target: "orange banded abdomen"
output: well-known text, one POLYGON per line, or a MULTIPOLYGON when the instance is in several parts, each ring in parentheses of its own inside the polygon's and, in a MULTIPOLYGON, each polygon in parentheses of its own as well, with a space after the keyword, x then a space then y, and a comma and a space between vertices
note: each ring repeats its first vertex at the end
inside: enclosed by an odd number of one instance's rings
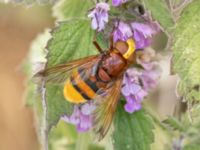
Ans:
POLYGON ((98 87, 97 87, 95 82, 90 80, 90 78, 85 79, 85 78, 82 77, 85 72, 85 70, 79 70, 81 69, 77 70, 72 74, 72 75, 66 82, 63 90, 65 99, 72 103, 76 103, 76 104, 88 102, 86 101, 91 100, 95 98, 96 96, 96 92, 98 91, 98 87))

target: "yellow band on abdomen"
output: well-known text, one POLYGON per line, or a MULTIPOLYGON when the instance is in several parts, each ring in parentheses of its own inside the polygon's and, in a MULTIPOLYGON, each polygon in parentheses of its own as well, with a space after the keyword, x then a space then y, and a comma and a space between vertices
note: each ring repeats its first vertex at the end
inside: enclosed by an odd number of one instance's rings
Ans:
POLYGON ((70 80, 68 79, 65 85, 64 84, 64 88, 63 90, 64 96, 66 100, 72 103, 76 103, 77 104, 86 102, 86 101, 82 96, 73 86, 70 80))
POLYGON ((95 93, 84 81, 80 80, 77 82, 77 86, 84 92, 85 92, 86 95, 91 99, 93 99, 94 98, 96 94, 95 93))

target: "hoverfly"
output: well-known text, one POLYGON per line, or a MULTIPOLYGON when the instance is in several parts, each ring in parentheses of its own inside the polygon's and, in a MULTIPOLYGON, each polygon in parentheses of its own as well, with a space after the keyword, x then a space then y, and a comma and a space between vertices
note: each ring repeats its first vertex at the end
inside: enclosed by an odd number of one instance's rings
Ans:
POLYGON ((98 104, 94 113, 94 130, 98 135, 100 140, 105 136, 112 122, 114 114, 115 113, 120 95, 123 77, 124 74, 130 64, 134 64, 135 60, 136 60, 135 45, 134 39, 131 38, 126 41, 118 41, 113 44, 113 38, 111 35, 110 45, 109 49, 104 52, 94 38, 93 43, 98 50, 100 54, 72 61, 52 67, 53 68, 48 68, 37 73, 34 77, 41 77, 46 83, 63 84, 63 94, 66 100, 70 102, 75 104, 80 105, 89 101, 92 100, 98 104))

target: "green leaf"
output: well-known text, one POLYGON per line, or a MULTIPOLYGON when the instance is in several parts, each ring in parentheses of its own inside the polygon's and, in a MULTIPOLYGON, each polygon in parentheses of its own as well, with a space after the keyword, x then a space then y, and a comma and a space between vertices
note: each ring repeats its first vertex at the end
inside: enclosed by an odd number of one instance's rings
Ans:
POLYGON ((89 146, 91 142, 91 138, 89 132, 85 133, 80 133, 78 134, 78 138, 76 142, 75 149, 73 150, 81 150, 79 149, 84 150, 88 150, 89 148, 89 146))
POLYGON ((106 149, 102 146, 95 144, 92 143, 91 138, 89 133, 77 133, 75 126, 71 124, 69 124, 63 121, 59 121, 59 123, 53 128, 52 129, 48 137, 49 139, 49 149, 52 150, 60 150, 64 149, 71 150, 92 150, 104 150, 106 149))
MULTIPOLYGON (((16 3, 22 3, 27 5, 31 5, 35 3, 40 4, 46 4, 50 3, 51 4, 55 2, 57 0, 11 0, 8 2, 16 3)), ((3 1, 7 2, 6 0, 3 1)))
POLYGON ((154 140, 154 136, 152 131, 154 128, 152 122, 152 120, 145 114, 144 110, 141 110, 136 112, 132 114, 130 114, 126 112, 125 111, 122 104, 119 104, 119 105, 114 122, 114 127, 115 129, 113 135, 113 139, 114 149, 117 150, 148 150, 150 149, 150 145, 154 140))
MULTIPOLYGON (((190 136, 195 136, 197 134, 199 137, 200 125, 200 109, 199 104, 195 104, 197 105, 193 105, 191 109, 190 107, 190 111, 188 113, 182 114, 181 118, 181 122, 184 126, 185 128, 185 132, 190 136)), ((199 139, 198 141, 200 141, 199 139)), ((200 137, 199 138, 200 140, 200 137)))
POLYGON ((165 130, 158 125, 159 124, 154 123, 154 125, 155 129, 153 130, 155 138, 154 137, 154 141, 151 145, 151 150, 168 150, 166 149, 170 150, 171 142, 171 137, 167 130, 165 130))
POLYGON ((170 31, 171 29, 174 25, 174 21, 171 13, 167 6, 166 2, 163 0, 142 0, 146 9, 149 10, 153 18, 154 19, 159 22, 161 26, 162 26, 164 30, 170 31))
POLYGON ((189 144, 185 146, 184 146, 183 150, 199 150, 200 149, 200 145, 198 144, 189 144))
MULTIPOLYGON (((57 28, 53 30, 52 34, 52 38, 48 44, 47 49, 48 49, 47 64, 47 68, 75 59, 91 55, 96 53, 96 51, 92 43, 93 33, 93 32, 90 27, 90 23, 88 20, 80 19, 78 20, 73 20, 61 23, 57 28)), ((72 110, 72 104, 65 100, 63 94, 63 86, 58 86, 47 84, 46 87, 46 96, 47 110, 47 114, 48 128, 51 128, 51 126, 57 123, 61 115, 67 114, 71 114, 72 110)))
POLYGON ((51 128, 53 124, 54 125, 59 121, 60 117, 61 116, 65 114, 68 115, 72 113, 73 109, 73 105, 64 99, 63 94, 63 87, 59 86, 47 85, 46 87, 46 91, 47 109, 47 114, 48 128, 51 128))
POLYGON ((178 90, 178 94, 182 96, 188 101, 200 101, 200 68, 199 70, 200 62, 200 47, 199 43, 200 39, 200 33, 199 35, 200 28, 199 23, 200 25, 200 13, 199 8, 200 2, 199 0, 195 0, 185 8, 180 18, 177 23, 175 34, 173 49, 173 71, 175 71, 179 76, 181 80, 180 81, 177 90, 178 90))
POLYGON ((156 107, 152 107, 152 105, 150 101, 150 99, 148 100, 143 102, 143 108, 144 108, 146 113, 151 117, 154 127, 153 134, 154 132, 154 141, 151 145, 151 150, 170 150, 171 142, 171 136, 169 132, 169 130, 167 130, 163 123, 160 121, 161 119, 159 115, 159 114, 155 108, 156 107))
POLYGON ((186 1, 184 0, 168 0, 166 1, 170 4, 168 5, 172 7, 172 9, 175 9, 184 3, 186 3, 186 1))
POLYGON ((87 13, 90 8, 94 7, 91 0, 62 0, 58 2, 53 8, 53 15, 59 20, 65 20, 73 18, 83 18, 87 17, 87 13))
POLYGON ((105 150, 105 148, 101 146, 93 144, 91 144, 90 143, 89 148, 88 150, 105 150))
POLYGON ((55 126, 57 127, 52 128, 51 132, 49 134, 48 138, 49 144, 49 148, 53 150, 55 150, 56 148, 56 150, 60 148, 61 149, 65 147, 67 147, 67 150, 71 148, 72 149, 71 147, 73 147, 74 150, 74 144, 73 144, 77 137, 77 133, 75 128, 74 125, 70 124, 67 123, 63 121, 59 121, 59 123, 55 126))
POLYGON ((175 118, 170 116, 165 120, 162 122, 167 125, 174 130, 184 131, 184 126, 180 123, 182 122, 180 122, 175 118))

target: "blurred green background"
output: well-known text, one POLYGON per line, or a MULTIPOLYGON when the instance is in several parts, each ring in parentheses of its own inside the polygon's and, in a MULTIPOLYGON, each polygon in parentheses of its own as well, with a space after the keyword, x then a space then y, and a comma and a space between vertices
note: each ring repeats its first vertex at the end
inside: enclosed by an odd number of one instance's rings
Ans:
POLYGON ((21 64, 26 57, 28 53, 29 47, 32 41, 40 32, 44 31, 45 28, 53 26, 54 18, 51 17, 51 5, 35 5, 28 7, 23 5, 5 4, 0 3, 0 150, 39 150, 39 143, 35 133, 34 118, 31 108, 24 107, 24 99, 23 101, 25 86, 25 76, 22 70, 21 64))

